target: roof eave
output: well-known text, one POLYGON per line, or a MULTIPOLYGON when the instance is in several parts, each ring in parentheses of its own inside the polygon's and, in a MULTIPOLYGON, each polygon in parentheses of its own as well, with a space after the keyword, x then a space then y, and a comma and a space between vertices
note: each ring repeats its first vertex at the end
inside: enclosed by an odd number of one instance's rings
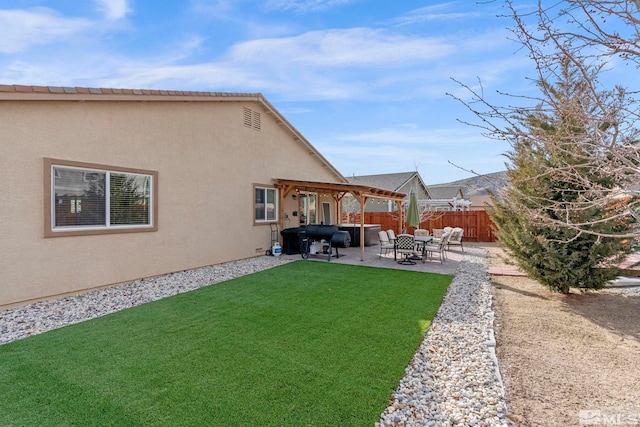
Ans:
POLYGON ((259 93, 215 92, 195 91, 140 89, 94 88, 80 87, 38 86, 9 85, 0 85, 0 100, 43 100, 58 101, 62 100, 73 101, 170 101, 178 102, 191 101, 258 101, 264 97, 259 93))

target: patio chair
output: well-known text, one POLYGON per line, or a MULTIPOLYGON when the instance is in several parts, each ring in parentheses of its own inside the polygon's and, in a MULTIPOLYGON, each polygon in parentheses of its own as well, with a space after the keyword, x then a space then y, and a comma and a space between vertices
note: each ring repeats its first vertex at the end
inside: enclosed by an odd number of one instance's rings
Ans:
POLYGON ((442 229, 438 229, 434 228, 433 230, 432 228, 432 233, 434 240, 436 239, 440 239, 444 233, 444 230, 442 229))
POLYGON ((380 231, 378 232, 380 244, 380 253, 378 254, 379 258, 383 255, 383 250, 385 256, 389 251, 394 250, 394 245, 389 239, 389 237, 386 231, 380 231))
POLYGON ((395 233, 392 229, 388 229, 390 230, 387 230, 388 239, 389 239, 391 243, 394 243, 396 239, 396 237, 395 233))
POLYGON ((414 236, 416 243, 417 247, 431 242, 433 238, 430 235, 428 230, 424 229, 415 229, 414 232, 414 236))
POLYGON ((430 235, 429 230, 423 229, 415 229, 414 232, 414 236, 419 237, 417 236, 422 236, 427 237, 430 235))
POLYGON ((450 249, 451 246, 460 246, 463 252, 464 252, 463 243, 462 243, 464 232, 463 228, 457 227, 452 230, 447 243, 447 249, 450 249))
POLYGON ((446 233, 439 239, 439 242, 435 242, 424 246, 424 252, 426 256, 421 259, 424 263, 427 255, 431 261, 433 253, 439 253, 441 265, 446 258, 446 250, 450 234, 446 233))
POLYGON ((412 258, 419 255, 416 251, 416 246, 414 236, 410 234, 399 234, 396 238, 394 246, 394 258, 399 264, 416 265, 412 258), (397 259, 399 253, 403 258, 399 262, 397 259))
POLYGON ((432 240, 433 243, 439 243, 441 239, 444 234, 450 234, 453 229, 454 228, 448 226, 441 229, 433 229, 433 234, 434 238, 432 240))

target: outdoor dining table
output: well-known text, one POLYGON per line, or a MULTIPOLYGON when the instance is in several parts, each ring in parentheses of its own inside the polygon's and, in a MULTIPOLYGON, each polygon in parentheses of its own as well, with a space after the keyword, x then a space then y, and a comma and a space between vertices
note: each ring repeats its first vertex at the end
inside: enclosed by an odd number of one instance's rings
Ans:
POLYGON ((416 249, 420 250, 422 254, 421 260, 425 258, 425 248, 426 244, 432 242, 433 238, 433 236, 414 236, 414 240, 416 243, 416 249))

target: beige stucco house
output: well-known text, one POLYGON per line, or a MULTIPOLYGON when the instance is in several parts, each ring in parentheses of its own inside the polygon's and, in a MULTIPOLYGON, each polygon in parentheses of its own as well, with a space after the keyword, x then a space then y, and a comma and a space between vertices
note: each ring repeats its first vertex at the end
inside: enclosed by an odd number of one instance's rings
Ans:
POLYGON ((278 179, 311 182, 348 183, 343 176, 260 94, 47 87, 0 85, 0 178, 3 200, 0 206, 0 308, 147 277, 264 254, 271 244, 271 223, 284 227, 298 226, 300 219, 333 222, 324 216, 339 212, 336 194, 297 190, 288 185, 286 198, 278 179))

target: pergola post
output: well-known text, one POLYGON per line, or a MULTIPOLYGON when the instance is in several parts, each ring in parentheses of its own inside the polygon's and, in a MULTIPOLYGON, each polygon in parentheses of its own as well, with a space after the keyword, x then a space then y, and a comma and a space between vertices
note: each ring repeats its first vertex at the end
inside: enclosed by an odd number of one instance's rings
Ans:
POLYGON ((346 192, 342 192, 338 193, 334 193, 333 195, 336 203, 335 209, 336 207, 336 214, 335 218, 337 219, 336 222, 338 224, 342 223, 342 200, 346 192))
POLYGON ((401 200, 396 200, 397 206, 398 206, 399 218, 399 227, 398 229, 401 234, 402 231, 402 226, 404 222, 402 205, 403 201, 401 200))
POLYGON ((364 196, 362 199, 360 213, 360 243, 361 261, 364 261, 365 233, 365 229, 364 225, 365 219, 365 210, 368 197, 364 196))
POLYGON ((360 233, 359 235, 360 239, 359 246, 360 244, 361 261, 364 261, 364 245, 365 241, 364 230, 364 215, 367 199, 368 198, 358 191, 354 190, 349 191, 353 196, 360 204, 360 233))
MULTIPOLYGON (((280 188, 279 195, 279 211, 278 215, 279 215, 278 221, 280 226, 280 230, 283 230, 285 225, 284 214, 284 206, 286 198, 290 195, 292 191, 294 191, 295 187, 290 185, 285 185, 280 188)), ((278 236, 278 240, 280 241, 280 236, 278 236)))

